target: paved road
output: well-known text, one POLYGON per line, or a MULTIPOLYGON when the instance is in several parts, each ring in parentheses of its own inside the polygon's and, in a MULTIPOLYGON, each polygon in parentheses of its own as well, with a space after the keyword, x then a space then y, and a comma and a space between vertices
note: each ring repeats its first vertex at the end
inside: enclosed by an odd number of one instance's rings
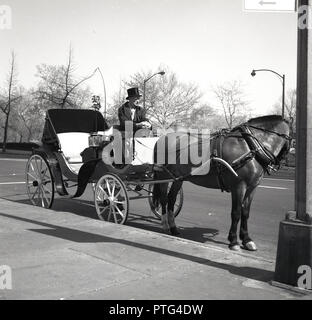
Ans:
MULTIPOLYGON (((230 224, 230 195, 219 191, 201 188, 186 182, 184 188, 185 199, 183 208, 177 220, 177 224, 181 229, 183 238, 205 243, 211 243, 226 248, 228 243, 226 239, 230 224)), ((248 253, 270 259, 275 259, 279 224, 284 218, 286 212, 294 208, 294 181, 289 179, 265 178, 261 186, 259 187, 253 202, 249 224, 250 235, 256 243, 259 249, 257 253, 248 253)), ((15 201, 29 203, 25 192, 24 171, 26 163, 24 159, 2 158, 0 160, 0 197, 15 201)), ((162 231, 158 220, 154 218, 145 199, 132 201, 130 205, 130 213, 127 224, 139 228, 160 232, 162 231)), ((67 211, 94 219, 97 219, 95 210, 93 206, 93 194, 89 188, 82 197, 76 200, 65 200, 57 197, 52 208, 59 211, 67 211)))

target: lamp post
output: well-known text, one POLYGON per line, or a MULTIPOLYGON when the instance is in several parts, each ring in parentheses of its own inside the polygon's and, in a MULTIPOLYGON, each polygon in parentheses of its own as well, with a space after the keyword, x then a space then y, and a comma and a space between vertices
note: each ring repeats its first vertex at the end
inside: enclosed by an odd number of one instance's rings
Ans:
POLYGON ((282 79, 282 85, 283 89, 282 94, 282 117, 284 120, 285 106, 285 74, 282 75, 272 70, 268 69, 259 69, 257 70, 253 70, 251 74, 253 77, 256 75, 256 72, 264 71, 271 72, 275 74, 282 79))
POLYGON ((143 85, 143 107, 145 110, 145 95, 146 83, 152 78, 157 75, 158 75, 158 74, 163 76, 166 73, 163 71, 159 71, 161 72, 158 72, 154 74, 148 78, 144 80, 143 85))
POLYGON ((104 93, 104 119, 106 119, 106 112, 107 114, 106 109, 106 90, 104 78, 102 73, 99 67, 94 71, 99 71, 102 81, 103 85, 104 93))

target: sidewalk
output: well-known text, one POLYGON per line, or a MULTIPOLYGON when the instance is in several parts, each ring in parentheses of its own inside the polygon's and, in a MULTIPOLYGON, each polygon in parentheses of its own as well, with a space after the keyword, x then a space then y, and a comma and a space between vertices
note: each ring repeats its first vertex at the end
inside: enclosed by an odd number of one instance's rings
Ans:
POLYGON ((257 253, 237 253, 210 245, 195 242, 126 226, 111 224, 65 212, 58 212, 0 199, 0 265, 9 265, 12 269, 12 290, 0 290, 0 299, 156 299, 310 299, 310 296, 271 286, 269 282, 273 279, 275 263, 258 257, 257 253))

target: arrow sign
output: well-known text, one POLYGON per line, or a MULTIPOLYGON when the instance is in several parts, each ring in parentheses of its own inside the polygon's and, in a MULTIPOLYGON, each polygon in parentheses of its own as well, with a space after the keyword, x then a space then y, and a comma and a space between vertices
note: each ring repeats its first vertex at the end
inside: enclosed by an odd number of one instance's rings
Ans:
POLYGON ((296 10, 297 5, 296 0, 277 0, 273 1, 257 0, 244 0, 244 11, 252 11, 273 12, 295 12, 296 10))
POLYGON ((277 3, 276 2, 272 2, 260 1, 259 4, 263 6, 264 5, 276 5, 277 3))

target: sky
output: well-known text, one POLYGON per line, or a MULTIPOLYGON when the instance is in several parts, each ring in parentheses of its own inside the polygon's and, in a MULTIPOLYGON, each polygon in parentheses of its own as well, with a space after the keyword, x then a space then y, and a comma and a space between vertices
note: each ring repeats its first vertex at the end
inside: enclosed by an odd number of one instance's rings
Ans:
MULTIPOLYGON (((266 115, 281 96, 282 86, 279 77, 269 72, 259 72, 255 78, 250 75, 252 69, 271 69, 286 76, 286 90, 296 88, 297 42, 297 20, 296 13, 277 13, 249 12, 243 11, 243 0, 61 0, 0 0, 0 5, 9 5, 12 11, 12 28, 8 30, 0 30, 0 86, 3 82, 9 69, 10 51, 15 50, 19 82, 27 88, 34 86, 38 80, 36 73, 36 66, 42 63, 57 65, 66 63, 70 44, 72 45, 77 75, 82 77, 90 74, 99 66, 104 77, 108 103, 120 86, 121 80, 129 78, 134 72, 147 70, 158 71, 161 64, 167 66, 184 82, 197 84, 203 95, 203 101, 214 106, 216 102, 211 92, 212 87, 227 81, 240 80, 244 85, 244 91, 254 115, 266 115)), ((103 88, 100 75, 98 74, 87 82, 93 94, 103 94, 103 88)))

